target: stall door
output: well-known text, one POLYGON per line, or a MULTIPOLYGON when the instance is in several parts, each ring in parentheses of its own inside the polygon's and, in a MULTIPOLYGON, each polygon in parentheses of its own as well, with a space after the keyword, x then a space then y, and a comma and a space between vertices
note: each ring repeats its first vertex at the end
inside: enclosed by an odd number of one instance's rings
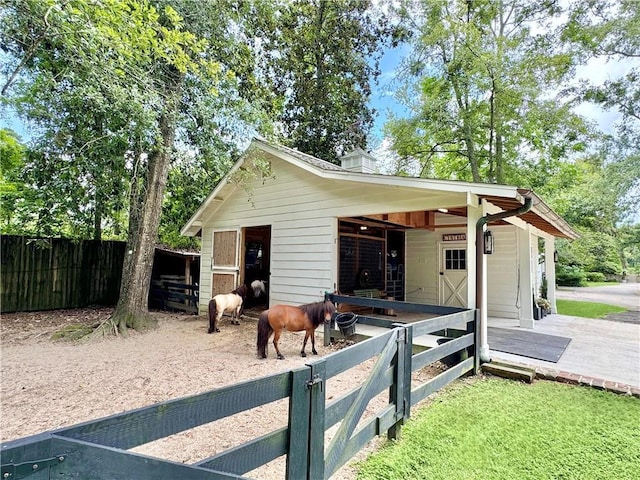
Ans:
POLYGON ((456 245, 447 244, 441 245, 439 285, 439 303, 444 306, 467 307, 467 286, 468 284, 466 247, 465 243, 456 245))
POLYGON ((220 230, 213 232, 213 246, 211 267, 212 269, 212 287, 211 298, 217 294, 228 293, 235 289, 238 283, 240 267, 239 264, 239 246, 240 230, 220 230))

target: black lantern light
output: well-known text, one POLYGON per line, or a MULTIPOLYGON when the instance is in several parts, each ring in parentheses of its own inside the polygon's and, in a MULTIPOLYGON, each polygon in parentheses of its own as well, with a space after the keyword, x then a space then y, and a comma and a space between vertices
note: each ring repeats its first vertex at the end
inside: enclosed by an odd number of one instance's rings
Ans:
POLYGON ((558 252, 559 251, 555 250, 553 256, 554 263, 557 263, 558 261, 558 252))
POLYGON ((484 232, 484 254, 493 254, 494 249, 494 245, 492 233, 489 229, 484 232))

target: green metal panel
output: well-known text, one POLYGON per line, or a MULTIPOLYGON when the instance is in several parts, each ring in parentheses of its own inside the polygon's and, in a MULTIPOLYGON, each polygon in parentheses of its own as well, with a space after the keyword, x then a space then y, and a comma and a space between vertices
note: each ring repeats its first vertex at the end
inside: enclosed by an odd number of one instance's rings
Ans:
MULTIPOLYGON (((326 407, 325 420, 325 431, 343 419, 345 413, 353 403, 357 397, 362 387, 361 385, 334 401, 326 407)), ((383 375, 378 385, 378 390, 373 394, 376 395, 392 385, 394 378, 394 368, 390 367, 383 375)))
POLYGON ((370 298, 353 296, 348 296, 331 294, 327 297, 334 303, 340 303, 377 308, 388 309, 394 309, 398 311, 417 313, 431 313, 441 315, 446 315, 467 310, 465 308, 444 306, 423 304, 370 298))
POLYGON ((286 465, 286 480, 292 480, 307 478, 309 459, 309 445, 311 389, 314 385, 308 383, 312 381, 312 370, 309 366, 292 371, 292 385, 289 406, 288 443, 288 450, 286 465))
POLYGON ((345 461, 344 456, 345 449, 353 432, 365 409, 371 399, 375 396, 373 392, 379 391, 379 382, 383 379, 386 372, 392 359, 397 352, 397 342, 398 330, 394 330, 383 350, 380 354, 376 363, 370 375, 361 389, 356 399, 349 409, 329 447, 326 458, 325 473, 325 478, 330 477, 336 470, 345 461))
POLYGON ((412 390, 411 407, 431 394, 437 391, 450 383, 469 371, 473 369, 474 358, 469 358, 454 366, 420 386, 412 390))
POLYGON ((238 446, 224 451, 207 459, 194 463, 194 466, 242 475, 271 461, 287 453, 289 443, 288 440, 288 429, 284 427, 257 438, 238 446))
POLYGON ((412 361, 411 370, 414 372, 430 364, 464 348, 473 344, 474 338, 474 334, 468 334, 443 344, 421 352, 414 355, 412 361))
POLYGON ((165 402, 86 423, 59 431, 60 435, 111 447, 127 449, 201 425, 277 400, 289 397, 289 371, 214 390, 201 394, 165 402))
POLYGON ((391 335, 395 335, 391 329, 389 332, 373 337, 353 345, 348 348, 349 354, 342 354, 345 350, 335 352, 324 357, 322 361, 326 362, 326 376, 330 378, 351 368, 373 357, 379 352, 383 350, 391 335))
POLYGON ((52 440, 52 450, 66 455, 66 460, 60 464, 53 473, 52 478, 69 478, 99 480, 113 480, 117 479, 138 480, 162 480, 166 479, 199 480, 241 479, 246 478, 237 475, 209 470, 198 467, 141 455, 123 450, 93 444, 77 440, 72 440, 54 436, 52 440))
POLYGON ((461 323, 466 323, 474 319, 474 310, 469 310, 457 313, 433 318, 413 323, 413 336, 414 338, 419 336, 432 333, 438 330, 444 329, 455 324, 461 323))
MULTIPOLYGON (((1 462, 1 478, 15 479, 24 478, 17 473, 18 465, 32 463, 39 463, 39 460, 51 458, 55 455, 51 447, 51 434, 47 433, 28 437, 3 444, 0 454, 1 462)), ((28 480, 49 480, 49 467, 33 473, 28 480)), ((32 472, 34 470, 29 467, 32 472)))

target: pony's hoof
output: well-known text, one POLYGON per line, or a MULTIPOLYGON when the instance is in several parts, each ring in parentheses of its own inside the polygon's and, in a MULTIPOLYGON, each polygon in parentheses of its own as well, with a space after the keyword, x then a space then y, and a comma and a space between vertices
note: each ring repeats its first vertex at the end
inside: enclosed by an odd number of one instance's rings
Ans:
POLYGON ((220 329, 219 328, 215 328, 215 332, 218 333, 220 332, 220 329))
POLYGON ((313 355, 318 355, 318 352, 314 350, 313 352, 312 350, 313 355))
POLYGON ((285 358, 283 355, 279 354, 278 357, 279 360, 284 360, 285 358))
POLYGON ((307 356, 305 352, 301 352, 301 357, 306 357, 307 356))
POLYGON ((213 330, 209 329, 208 329, 207 333, 209 334, 213 333, 213 330))

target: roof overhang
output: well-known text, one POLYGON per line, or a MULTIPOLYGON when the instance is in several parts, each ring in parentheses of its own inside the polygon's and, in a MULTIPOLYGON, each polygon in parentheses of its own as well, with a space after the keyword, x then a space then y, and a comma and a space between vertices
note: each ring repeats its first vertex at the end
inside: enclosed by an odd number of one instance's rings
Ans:
POLYGON ((425 190, 442 193, 465 193, 475 195, 504 210, 510 210, 523 205, 526 196, 532 196, 534 203, 532 210, 518 217, 540 230, 556 237, 574 239, 579 236, 567 223, 531 191, 520 189, 514 186, 431 179, 351 172, 340 167, 292 149, 255 138, 245 152, 207 198, 203 202, 181 231, 181 235, 194 236, 199 234, 205 220, 211 217, 229 195, 237 188, 236 184, 229 182, 233 175, 244 163, 255 155, 266 153, 298 167, 319 177, 335 181, 349 182, 372 186, 376 185, 425 190))
MULTIPOLYGON (((547 205, 532 191, 528 190, 518 189, 519 193, 523 196, 529 196, 533 198, 533 205, 531 210, 517 217, 542 231, 556 237, 564 238, 573 240, 580 236, 571 226, 547 205)), ((502 197, 480 195, 480 197, 495 205, 505 211, 520 207, 524 203, 518 199, 513 199, 502 197)))

